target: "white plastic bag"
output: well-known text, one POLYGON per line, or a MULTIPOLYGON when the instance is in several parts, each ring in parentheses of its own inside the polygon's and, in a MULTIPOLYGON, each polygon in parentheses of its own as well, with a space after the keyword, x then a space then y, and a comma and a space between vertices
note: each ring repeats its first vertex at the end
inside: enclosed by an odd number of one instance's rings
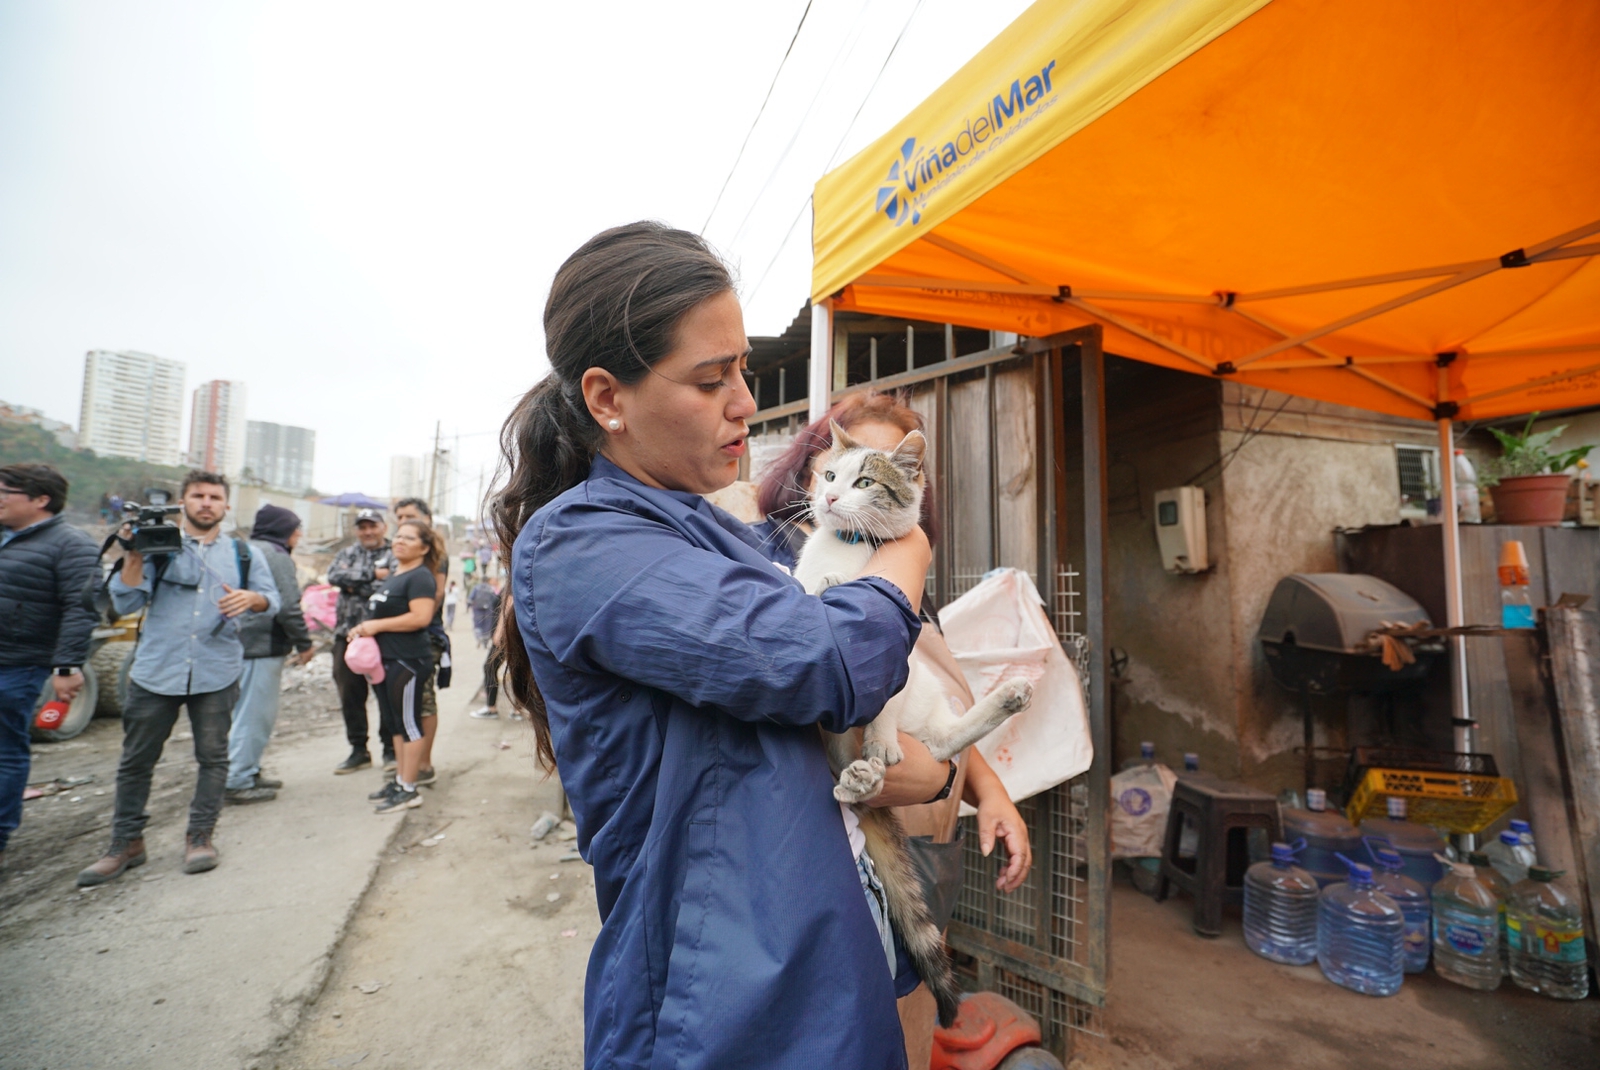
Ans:
MULTIPOLYGON (((1092 761, 1093 749, 1080 680, 1044 612, 1042 600, 1027 573, 1008 568, 995 570, 938 614, 945 637, 976 699, 983 697, 1001 683, 1020 675, 1030 680, 1034 688, 1033 703, 977 744, 977 748, 1001 779, 1013 801, 1028 798, 1087 771, 1092 761)), ((962 814, 975 812, 963 803, 962 814)))
POLYGON ((1157 857, 1161 855, 1169 810, 1177 775, 1163 764, 1136 765, 1110 778, 1111 802, 1111 837, 1113 858, 1157 857))

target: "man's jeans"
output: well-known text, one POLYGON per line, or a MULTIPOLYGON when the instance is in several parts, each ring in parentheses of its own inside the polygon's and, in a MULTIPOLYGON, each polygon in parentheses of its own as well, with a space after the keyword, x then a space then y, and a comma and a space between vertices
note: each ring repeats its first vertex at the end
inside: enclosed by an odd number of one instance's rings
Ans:
POLYGON ((169 696, 152 693, 130 680, 123 712, 124 746, 118 772, 112 839, 131 839, 141 836, 150 816, 145 812, 154 768, 177 721, 179 708, 187 705, 192 730, 195 755, 199 768, 195 793, 191 803, 188 832, 212 832, 221 809, 228 770, 228 738, 234 706, 239 693, 238 683, 217 691, 188 695, 169 696))
POLYGON ((22 798, 30 770, 31 760, 29 727, 43 687, 50 674, 48 667, 21 666, 17 667, 0 667, 0 850, 4 850, 10 834, 20 823, 22 815, 22 798))
POLYGON ((261 757, 273 731, 279 713, 281 678, 286 656, 245 658, 243 673, 239 682, 239 699, 233 709, 228 745, 229 766, 226 787, 230 790, 251 788, 260 769, 261 757))

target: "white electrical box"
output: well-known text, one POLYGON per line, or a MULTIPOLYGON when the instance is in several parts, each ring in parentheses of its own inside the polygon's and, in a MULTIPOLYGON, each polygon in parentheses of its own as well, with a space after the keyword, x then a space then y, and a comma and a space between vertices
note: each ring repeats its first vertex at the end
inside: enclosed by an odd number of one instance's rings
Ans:
POLYGON ((1205 493, 1200 487, 1184 486, 1157 491, 1154 497, 1155 507, 1156 533, 1164 569, 1171 573, 1191 574, 1206 571, 1209 566, 1206 532, 1205 493))

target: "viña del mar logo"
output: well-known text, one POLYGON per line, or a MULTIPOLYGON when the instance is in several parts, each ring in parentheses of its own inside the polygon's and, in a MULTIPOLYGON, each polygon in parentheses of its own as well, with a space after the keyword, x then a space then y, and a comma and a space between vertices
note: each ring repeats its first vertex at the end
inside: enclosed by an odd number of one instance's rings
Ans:
POLYGON ((918 224, 932 194, 980 158, 1010 137, 1056 100, 1051 76, 1056 61, 1052 60, 1035 74, 1015 79, 1007 89, 995 94, 982 110, 968 117, 963 126, 945 139, 920 145, 914 136, 901 144, 899 158, 892 162, 885 179, 876 192, 874 212, 880 212, 897 227, 907 223, 918 224))

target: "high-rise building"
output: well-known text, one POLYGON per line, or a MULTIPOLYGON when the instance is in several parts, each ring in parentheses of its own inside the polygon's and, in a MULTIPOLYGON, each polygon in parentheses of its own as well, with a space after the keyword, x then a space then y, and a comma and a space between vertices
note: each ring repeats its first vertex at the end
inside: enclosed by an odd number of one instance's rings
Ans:
POLYGON ((391 455, 390 500, 412 497, 428 500, 436 518, 445 518, 454 510, 455 492, 451 451, 442 448, 436 455, 413 456, 391 455))
POLYGON ((206 471, 221 473, 231 479, 237 478, 244 468, 247 429, 245 383, 238 381, 212 380, 196 388, 193 395, 189 460, 191 464, 206 471))
POLYGON ((107 456, 127 457, 155 464, 177 465, 182 463, 180 444, 185 367, 184 363, 138 352, 91 351, 86 354, 79 434, 79 446, 107 456))
POLYGON ((270 487, 298 494, 314 486, 313 469, 315 449, 315 430, 254 420, 247 422, 247 427, 243 478, 259 480, 270 487))

